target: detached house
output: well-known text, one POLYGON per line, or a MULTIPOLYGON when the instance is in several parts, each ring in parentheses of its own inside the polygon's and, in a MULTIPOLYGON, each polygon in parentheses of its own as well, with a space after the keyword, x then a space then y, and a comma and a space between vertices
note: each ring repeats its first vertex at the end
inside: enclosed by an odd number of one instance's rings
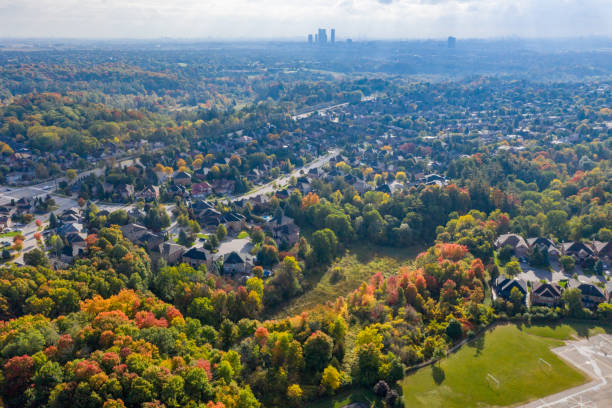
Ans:
POLYGON ((141 225, 133 223, 131 223, 120 227, 124 237, 130 241, 134 242, 139 239, 147 233, 149 232, 147 228, 141 225))
POLYGON ((509 300, 511 292, 516 287, 522 295, 523 301, 525 300, 528 290, 527 284, 524 280, 515 278, 511 279, 501 276, 495 281, 496 294, 500 297, 504 299, 509 300))
POLYGON ((575 288, 579 289, 582 294, 582 302, 585 307, 592 309, 594 309, 601 303, 607 302, 608 298, 608 293, 606 289, 599 288, 599 287, 593 284, 587 283, 583 283, 573 279, 570 279, 567 284, 567 289, 575 288))
POLYGON ((225 255, 223 261, 223 268, 225 273, 232 274, 245 274, 249 273, 253 266, 252 264, 245 259, 247 257, 241 255, 234 251, 225 255))
POLYGON ((146 201, 154 201, 158 199, 160 195, 160 190, 158 186, 148 186, 142 191, 138 194, 138 197, 143 199, 146 201))
POLYGON ((174 184, 179 185, 186 186, 191 184, 191 176, 189 173, 182 171, 178 171, 180 172, 175 173, 173 177, 173 180, 174 184))
POLYGON ((612 241, 608 242, 606 242, 594 241, 592 245, 593 248, 595 253, 599 258, 607 260, 612 260, 612 241))
POLYGON ((182 261, 187 264, 194 268, 198 268, 202 265, 210 266, 212 262, 212 258, 209 252, 202 247, 194 247, 182 254, 182 261))
POLYGON ((544 283, 538 282, 533 284, 531 295, 531 305, 542 305, 550 307, 556 306, 560 302, 562 289, 558 284, 552 283, 544 283))
POLYGON ((594 256, 594 252, 592 248, 581 242, 568 242, 562 244, 562 254, 572 256, 578 260, 581 261, 591 256, 594 256))
POLYGON ((180 245, 169 242, 162 242, 158 247, 159 254, 160 258, 164 260, 167 265, 174 265, 178 263, 185 252, 185 247, 180 245))
POLYGON ((500 249, 506 246, 511 246, 514 250, 514 252, 517 257, 525 257, 529 249, 529 245, 527 243, 520 235, 516 234, 503 234, 496 239, 494 244, 496 249, 500 249))
POLYGON ((279 213, 262 227, 271 234, 270 235, 277 241, 285 241, 292 246, 299 241, 299 227, 297 226, 292 218, 288 217, 281 213, 279 213))
POLYGON ((195 198, 204 198, 211 194, 212 194, 213 190, 211 185, 205 181, 203 181, 199 183, 196 183, 192 185, 191 196, 195 198))
POLYGON ((531 238, 527 239, 527 243, 529 246, 529 248, 540 248, 545 250, 550 258, 555 258, 555 259, 559 257, 561 253, 560 251, 549 238, 537 237, 535 238, 531 238))

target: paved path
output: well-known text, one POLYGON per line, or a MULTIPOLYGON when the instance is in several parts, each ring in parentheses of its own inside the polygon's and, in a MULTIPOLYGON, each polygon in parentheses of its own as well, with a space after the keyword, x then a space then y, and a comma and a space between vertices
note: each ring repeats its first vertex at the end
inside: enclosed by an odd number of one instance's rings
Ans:
POLYGON ((572 408, 577 407, 607 408, 612 407, 612 334, 600 334, 589 338, 569 342, 564 346, 551 350, 562 358, 588 375, 593 380, 588 383, 538 400, 523 406, 523 408, 572 408))

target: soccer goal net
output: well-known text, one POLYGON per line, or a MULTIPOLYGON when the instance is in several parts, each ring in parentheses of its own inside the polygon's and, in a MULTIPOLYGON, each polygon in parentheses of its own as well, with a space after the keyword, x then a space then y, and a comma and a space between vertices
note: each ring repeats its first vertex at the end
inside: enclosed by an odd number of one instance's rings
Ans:
POLYGON ((489 387, 495 390, 498 390, 500 387, 500 383, 498 379, 490 373, 488 373, 486 377, 486 379, 489 385, 489 387))
POLYGON ((540 368, 545 371, 551 371, 552 369, 552 368, 551 364, 542 358, 539 358, 538 363, 539 361, 540 368))

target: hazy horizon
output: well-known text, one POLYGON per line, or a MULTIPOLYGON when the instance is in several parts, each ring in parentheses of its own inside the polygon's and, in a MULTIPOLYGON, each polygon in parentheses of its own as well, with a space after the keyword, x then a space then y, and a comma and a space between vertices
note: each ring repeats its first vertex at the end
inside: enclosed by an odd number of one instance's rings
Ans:
POLYGON ((294 0, 289 3, 278 0, 227 0, 223 2, 179 0, 170 3, 160 0, 121 1, 116 0, 0 0, 0 38, 114 39, 239 40, 279 40, 292 41, 304 39, 319 28, 336 28, 337 39, 408 40, 443 39, 450 35, 462 38, 481 39, 611 37, 612 2, 604 0, 543 0, 537 1, 503 0, 294 0))

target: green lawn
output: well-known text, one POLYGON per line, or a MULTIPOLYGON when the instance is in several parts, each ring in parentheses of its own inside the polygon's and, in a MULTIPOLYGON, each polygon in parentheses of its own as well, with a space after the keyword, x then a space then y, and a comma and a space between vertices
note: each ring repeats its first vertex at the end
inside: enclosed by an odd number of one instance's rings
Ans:
POLYGON ((528 326, 522 325, 518 327, 523 331, 537 336, 551 338, 561 340, 569 340, 578 337, 585 337, 603 333, 612 333, 612 324, 591 323, 582 321, 572 321, 560 324, 536 325, 528 326))
POLYGON ((564 343, 554 338, 568 336, 571 330, 562 328, 549 330, 536 328, 520 329, 514 325, 503 325, 496 328, 463 347, 456 353, 445 359, 438 365, 426 367, 408 376, 400 382, 403 390, 403 397, 407 407, 472 407, 505 406, 525 402, 552 394, 581 384, 587 381, 585 375, 567 364, 549 350, 564 343), (488 373, 500 382, 498 389, 492 380, 487 380, 488 373), (546 361, 551 367, 541 362, 540 358, 546 361), (535 333, 547 335, 543 337, 535 333))
POLYGON ((313 277, 305 284, 311 286, 306 292, 278 310, 271 318, 280 318, 295 315, 313 308, 328 301, 334 301, 340 296, 346 296, 356 289, 363 281, 367 281, 371 276, 380 271, 387 277, 396 273, 399 267, 410 263, 422 249, 418 248, 403 249, 373 246, 357 246, 349 248, 345 255, 338 260, 321 275, 313 277), (332 277, 336 268, 340 268, 342 278, 334 282, 332 277))
POLYGON ((10 232, 0 233, 0 238, 12 237, 17 236, 22 234, 22 232, 20 231, 12 231, 10 232))

